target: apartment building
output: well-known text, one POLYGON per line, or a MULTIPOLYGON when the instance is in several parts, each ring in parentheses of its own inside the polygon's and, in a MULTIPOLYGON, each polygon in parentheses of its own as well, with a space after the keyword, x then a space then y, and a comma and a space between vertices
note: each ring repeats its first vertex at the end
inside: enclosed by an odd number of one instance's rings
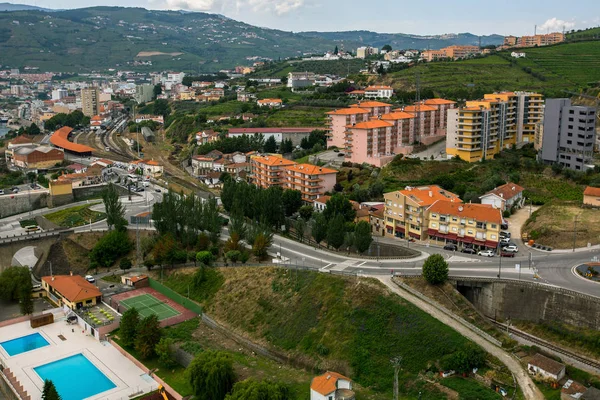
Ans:
POLYGON ((542 144, 541 149, 538 153, 538 158, 545 163, 558 163, 566 168, 579 171, 584 171, 593 167, 592 161, 594 145, 596 140, 595 122, 596 118, 596 111, 594 107, 572 106, 570 99, 547 99, 544 115, 542 144))
POLYGON ((455 243, 463 247, 473 247, 477 249, 496 249, 498 246, 502 220, 501 209, 485 204, 463 204, 445 201, 438 201, 428 208, 428 225, 427 234, 430 239, 443 243, 455 243))
POLYGON ((136 92, 134 96, 134 99, 139 103, 146 103, 152 101, 152 100, 154 96, 154 85, 145 83, 147 84, 136 85, 136 92))
POLYGON ((481 53, 480 47, 476 46, 471 46, 467 45, 461 46, 457 45, 453 45, 442 49, 445 53, 448 58, 456 59, 460 59, 467 58, 473 55, 481 53))
POLYGON ((415 116, 415 127, 414 142, 419 142, 428 145, 436 141, 445 136, 445 132, 437 134, 436 125, 436 115, 438 110, 437 107, 423 104, 417 104, 410 106, 406 106, 403 110, 412 114, 415 116))
POLYGON ((310 203, 314 202, 318 198, 327 192, 331 192, 336 182, 337 171, 332 169, 317 166, 309 164, 297 164, 285 167, 285 183, 283 187, 286 189, 297 190, 301 192, 303 201, 310 203))
POLYGON ((447 53, 443 50, 426 50, 421 53, 421 58, 425 61, 429 62, 443 59, 448 58, 447 53))
POLYGON ((371 47, 364 46, 362 47, 357 48, 356 57, 359 58, 363 59, 371 55, 378 54, 379 54, 379 50, 380 49, 371 47))
POLYGON ((385 229, 385 235, 394 237, 403 238, 411 237, 420 240, 424 240, 428 238, 429 217, 429 213, 428 209, 433 205, 439 203, 463 203, 457 195, 445 190, 436 185, 416 187, 406 187, 405 190, 401 190, 384 194, 385 208, 384 207, 385 229))
POLYGON ((99 107, 100 103, 99 94, 100 96, 99 89, 95 87, 85 88, 81 89, 81 93, 82 111, 85 116, 92 117, 99 114, 99 107))
POLYGON ((423 101, 422 104, 432 107, 435 107, 437 110, 435 114, 434 124, 436 131, 441 133, 446 134, 447 124, 447 111, 455 108, 456 102, 440 98, 435 98, 433 99, 428 99, 423 101))
POLYGON ((525 92, 503 92, 484 95, 484 99, 475 101, 468 101, 464 107, 447 110, 447 129, 446 152, 449 157, 458 156, 465 161, 474 162, 492 158, 502 150, 508 148, 517 143, 535 141, 536 126, 542 119, 543 100, 540 94, 525 92))
POLYGON ((559 43, 564 42, 565 38, 565 34, 558 32, 529 36, 524 36, 516 38, 515 44, 511 46, 518 47, 530 47, 543 46, 555 44, 559 43))
POLYGON ((273 186, 277 186, 284 187, 286 178, 286 172, 285 167, 291 166, 296 164, 295 162, 281 157, 273 156, 266 156, 262 157, 256 157, 251 160, 252 168, 252 181, 257 187, 266 188, 273 186))
POLYGON ((340 148, 345 147, 345 137, 344 133, 346 130, 346 126, 350 126, 369 120, 370 116, 370 113, 368 109, 357 107, 351 107, 333 111, 327 113, 328 139, 327 145, 330 147, 334 146, 340 148))
POLYGON ((310 72, 289 72, 288 74, 287 87, 291 89, 292 91, 296 88, 300 88, 307 87, 315 85, 316 77, 314 73, 310 72))
POLYGON ((390 113, 381 116, 381 120, 388 122, 392 124, 391 136, 387 138, 391 140, 390 146, 394 154, 409 154, 413 151, 415 140, 415 115, 404 111, 395 110, 390 113))

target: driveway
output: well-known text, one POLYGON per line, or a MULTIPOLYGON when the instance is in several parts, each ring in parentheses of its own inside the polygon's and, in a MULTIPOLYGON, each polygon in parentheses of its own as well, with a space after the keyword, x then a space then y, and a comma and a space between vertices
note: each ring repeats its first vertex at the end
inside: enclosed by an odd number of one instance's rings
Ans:
POLYGON ((517 211, 507 219, 508 223, 508 232, 510 232, 512 240, 514 241, 516 240, 521 241, 522 228, 533 212, 534 212, 541 207, 537 206, 530 207, 529 205, 517 210, 517 211))

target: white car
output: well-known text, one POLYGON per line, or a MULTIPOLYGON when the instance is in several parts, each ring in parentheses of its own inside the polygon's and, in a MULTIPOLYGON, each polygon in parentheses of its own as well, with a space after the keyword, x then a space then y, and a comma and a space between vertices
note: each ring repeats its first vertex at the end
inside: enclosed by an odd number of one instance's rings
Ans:
POLYGON ((517 253, 519 251, 517 246, 513 245, 508 245, 510 246, 503 247, 502 250, 506 252, 510 252, 517 253))
POLYGON ((95 278, 91 275, 86 275, 85 278, 88 282, 93 283, 95 282, 95 278))
POLYGON ((478 254, 479 256, 492 257, 494 256, 494 251, 492 250, 482 250, 484 251, 479 251, 478 254))
POLYGON ((509 244, 511 239, 510 237, 504 237, 500 239, 500 243, 503 244, 509 244))

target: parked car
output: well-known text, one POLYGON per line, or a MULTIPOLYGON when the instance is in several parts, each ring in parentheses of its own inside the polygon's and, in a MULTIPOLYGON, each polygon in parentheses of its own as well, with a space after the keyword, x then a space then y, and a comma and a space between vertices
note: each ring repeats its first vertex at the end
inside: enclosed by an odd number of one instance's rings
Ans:
POLYGON ((442 248, 445 250, 456 251, 458 250, 457 245, 453 244, 447 244, 442 248))
POLYGON ((494 252, 493 250, 481 250, 483 251, 479 251, 478 254, 480 256, 489 257, 493 257, 495 253, 494 252))
POLYGON ((88 282, 93 283, 95 282, 95 278, 91 275, 86 275, 85 278, 88 282))
POLYGON ((510 242, 510 237, 503 237, 500 239, 500 243, 503 244, 509 244, 510 242))
POLYGON ((12 193, 17 193, 19 192, 19 188, 18 187, 14 187, 12 188, 11 189, 12 193))
POLYGON ((502 251, 500 254, 501 257, 515 257, 515 252, 502 251))
POLYGON ((502 223, 501 225, 501 229, 503 230, 507 230, 508 228, 508 224, 506 223, 502 223))
POLYGON ((0 189, 0 195, 4 195, 4 190, 0 189))
POLYGON ((463 248, 461 251, 462 253, 471 254, 477 254, 476 250, 472 248, 468 247, 467 248, 463 248))
POLYGON ((346 155, 343 153, 338 153, 337 156, 339 157, 343 157, 346 155))
POLYGON ((161 193, 161 189, 157 188, 156 187, 155 192, 160 193, 161 193))
POLYGON ((139 192, 143 192, 144 190, 144 188, 143 187, 139 187, 134 191, 139 192))
POLYGON ((506 246, 502 248, 502 251, 507 252, 517 253, 519 251, 517 246, 513 244, 506 246))
POLYGON ((508 237, 506 238, 511 238, 511 233, 507 231, 501 231, 500 233, 500 237, 503 238, 508 237))

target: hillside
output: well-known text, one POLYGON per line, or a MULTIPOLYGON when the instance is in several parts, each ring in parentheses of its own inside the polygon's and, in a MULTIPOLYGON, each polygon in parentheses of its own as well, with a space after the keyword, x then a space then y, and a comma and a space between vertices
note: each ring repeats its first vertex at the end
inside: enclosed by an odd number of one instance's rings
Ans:
MULTIPOLYGON (((301 32, 304 36, 317 37, 344 44, 347 50, 349 45, 354 47, 357 43, 361 45, 368 45, 380 48, 387 44, 391 45, 395 49, 437 49, 452 45, 478 45, 480 37, 470 33, 466 33, 439 35, 430 35, 426 36, 396 33, 380 33, 368 31, 317 32, 310 31, 306 32, 301 32)), ((494 45, 499 45, 503 43, 503 35, 495 35, 481 36, 481 46, 494 45)))
MULTIPOLYGON (((303 271, 297 272, 266 268, 233 268, 209 269, 207 282, 201 287, 191 291, 190 296, 203 303, 207 314, 239 333, 267 346, 277 352, 289 355, 294 363, 310 366, 314 371, 331 369, 348 375, 362 386, 391 397, 393 374, 389 359, 393 356, 402 354, 402 369, 400 377, 400 391, 409 398, 415 398, 421 390, 425 399, 447 398, 424 380, 425 371, 437 371, 436 363, 446 355, 463 348, 469 342, 459 334, 400 298, 390 294, 379 282, 368 280, 358 282, 354 279, 303 271)), ((193 270, 173 272, 163 283, 182 293, 187 293, 189 284, 193 288, 193 270)))
POLYGON ((31 10, 46 11, 50 12, 55 10, 42 8, 40 7, 22 4, 16 4, 4 2, 0 4, 0 12, 5 11, 31 10))
POLYGON ((434 90, 438 95, 459 99, 476 98, 487 92, 506 90, 530 90, 539 91, 551 96, 565 96, 564 90, 574 91, 591 87, 600 86, 600 41, 588 41, 535 48, 523 49, 527 58, 514 59, 506 52, 475 59, 457 61, 435 62, 424 64, 380 77, 381 82, 392 85, 395 89, 408 91, 415 89, 416 72, 420 75, 421 88, 434 90))

